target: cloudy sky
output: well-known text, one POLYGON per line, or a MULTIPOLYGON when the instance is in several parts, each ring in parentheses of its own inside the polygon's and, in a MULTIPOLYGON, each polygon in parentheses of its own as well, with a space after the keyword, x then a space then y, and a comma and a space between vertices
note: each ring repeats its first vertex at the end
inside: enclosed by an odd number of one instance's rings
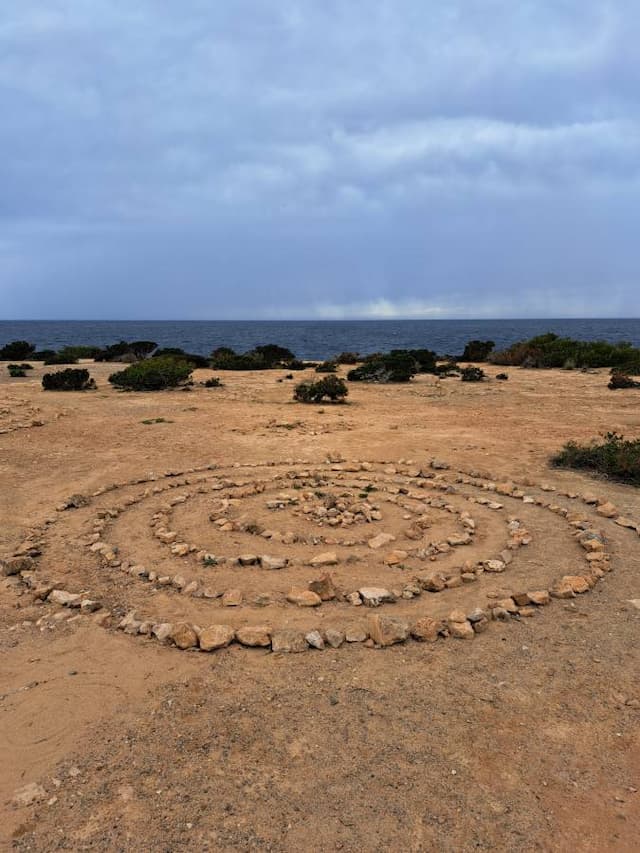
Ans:
POLYGON ((15 0, 0 7, 0 318, 236 319, 251 318, 640 316, 640 4, 633 0, 185 0, 15 0))

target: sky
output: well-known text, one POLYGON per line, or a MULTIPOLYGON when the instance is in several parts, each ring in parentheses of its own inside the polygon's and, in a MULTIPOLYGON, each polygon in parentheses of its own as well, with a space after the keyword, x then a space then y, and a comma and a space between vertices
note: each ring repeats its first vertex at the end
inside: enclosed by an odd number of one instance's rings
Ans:
POLYGON ((433 317, 640 317, 640 3, 631 0, 183 0, 15 0, 0 7, 0 319, 323 319, 433 317))

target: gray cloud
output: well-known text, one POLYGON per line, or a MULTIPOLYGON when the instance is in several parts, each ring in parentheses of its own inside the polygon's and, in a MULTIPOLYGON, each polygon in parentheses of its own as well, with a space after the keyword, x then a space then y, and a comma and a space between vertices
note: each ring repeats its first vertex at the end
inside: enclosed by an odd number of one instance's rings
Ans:
POLYGON ((237 0, 233 3, 96 0, 24 0, 0 15, 0 291, 4 317, 188 317, 532 315, 627 315, 640 312, 640 255, 633 227, 640 211, 640 71, 635 55, 640 34, 640 12, 631 0, 508 3, 503 0, 462 0, 431 5, 414 0, 328 0, 324 4, 289 0, 237 0))

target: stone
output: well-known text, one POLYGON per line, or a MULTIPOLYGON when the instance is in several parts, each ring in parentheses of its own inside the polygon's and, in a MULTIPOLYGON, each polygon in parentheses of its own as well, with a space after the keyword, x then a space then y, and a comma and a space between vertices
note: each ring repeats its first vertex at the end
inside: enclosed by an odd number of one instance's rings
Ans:
POLYGON ((485 571, 492 573, 503 573, 506 567, 505 564, 502 560, 491 559, 484 562, 485 571))
POLYGON ((451 467, 446 461, 435 458, 430 462, 430 467, 435 470, 447 470, 451 467))
POLYGON ((396 537, 392 534, 382 532, 368 540, 368 546, 372 549, 378 549, 391 542, 395 541, 396 537))
POLYGON ((571 583, 563 578, 555 582, 550 590, 550 595, 555 598, 564 599, 575 598, 575 593, 571 583))
POLYGON ((314 607, 319 606, 322 602, 322 600, 318 594, 308 589, 292 589, 287 593, 286 600, 290 603, 295 604, 300 607, 314 607))
POLYGON ((200 631, 199 636, 199 642, 200 648, 204 651, 210 651, 228 646, 233 640, 235 636, 235 632, 233 628, 227 625, 220 624, 210 626, 200 631))
POLYGON ((73 594, 67 591, 59 589, 53 589, 48 597, 48 600, 59 605, 69 607, 80 607, 81 601, 81 596, 78 594, 73 594))
POLYGON ((475 608, 467 617, 470 622, 474 624, 484 619, 488 618, 486 611, 481 608, 475 608))
POLYGON ((582 500, 587 504, 593 505, 599 503, 599 498, 595 494, 587 492, 582 495, 582 500))
POLYGON ((318 579, 309 582, 308 589, 318 595, 322 601, 327 601, 335 599, 337 591, 330 573, 325 573, 318 579))
POLYGON ((450 636, 459 639, 473 639, 475 632, 471 623, 466 618, 463 620, 453 620, 449 619, 448 624, 448 628, 450 636))
POLYGON ((170 638, 177 647, 184 650, 197 647, 198 645, 198 635, 192 626, 184 622, 180 622, 173 625, 171 631, 170 638))
POLYGON ((245 626, 236 630, 236 639, 241 645, 252 647, 268 647, 271 643, 271 629, 267 626, 245 626))
POLYGON ((234 588, 224 592, 222 596, 222 605, 230 607, 233 606, 241 606, 243 599, 243 595, 241 589, 234 588))
POLYGON ((591 587, 588 581, 584 576, 576 575, 572 575, 570 576, 563 576, 562 581, 571 585, 574 593, 579 594, 587 593, 591 587))
POLYGON ((257 555, 249 554, 245 554, 238 557, 238 563, 243 566, 249 566, 254 565, 258 563, 259 559, 257 555))
POLYGON ((43 787, 35 782, 31 782, 15 791, 12 796, 12 804, 18 807, 27 807, 43 800, 47 797, 47 793, 43 787))
POLYGON ((607 518, 613 518, 618 516, 618 510, 613 503, 607 501, 607 502, 599 504, 596 508, 596 513, 601 516, 607 518))
POLYGON ((347 643, 354 643, 365 642, 368 638, 368 633, 363 626, 358 624, 359 625, 351 625, 346 627, 345 634, 345 639, 347 643))
POLYGON ((82 599, 80 604, 80 608, 82 612, 89 613, 94 612, 100 609, 102 605, 98 602, 90 599, 82 599))
POLYGON ((454 623, 452 622, 462 623, 467 621, 467 617, 464 611, 458 610, 453 610, 447 618, 448 623, 454 623))
POLYGON ((335 649, 339 648, 345 641, 345 633, 339 629, 333 628, 327 628, 325 631, 325 638, 328 645, 335 649))
POLYGON ((6 577, 14 576, 19 574, 24 571, 32 571, 35 567, 35 562, 31 557, 25 556, 20 557, 13 557, 5 561, 0 561, 0 575, 6 577))
POLYGON ((308 644, 306 639, 302 632, 294 629, 278 629, 272 632, 271 639, 272 652, 293 653, 299 653, 308 650, 308 644))
POLYGON ((539 590, 537 591, 528 591, 527 596, 529 603, 538 606, 547 606, 550 602, 550 593, 546 590, 539 590))
POLYGON ((405 641, 409 635, 409 625, 405 620, 398 618, 374 614, 368 616, 367 624, 370 637, 376 645, 384 647, 405 641))
POLYGON ((354 591, 349 593, 345 596, 346 601, 353 606, 362 606, 362 600, 358 591, 354 591))
POLYGON ((518 612, 520 616, 525 617, 532 617, 536 615, 536 608, 532 606, 522 606, 524 607, 519 607, 518 612))
POLYGON ((337 565, 338 559, 337 555, 333 552, 324 552, 317 555, 310 560, 310 565, 315 566, 337 565))
POLYGON ((317 630, 312 630, 305 635, 305 639, 309 646, 316 649, 320 650, 324 650, 325 646, 325 641, 321 633, 317 630))
POLYGON ((482 633, 488 629, 490 624, 490 621, 488 617, 484 617, 471 622, 472 627, 475 633, 482 633))
POLYGON ((288 563, 288 559, 281 557, 277 557, 266 555, 262 555, 260 558, 260 563, 263 568, 269 570, 279 570, 285 568, 288 563))
POLYGON ((365 606, 372 607, 376 607, 383 603, 393 603, 396 599, 392 592, 384 588, 370 587, 366 587, 359 590, 359 594, 365 606))
POLYGON ((499 598, 501 599, 496 600, 493 606, 497 608, 505 610, 508 613, 513 614, 518 612, 518 608, 515 602, 512 597, 499 598))
POLYGON ((411 627, 410 632, 412 637, 416 640, 422 642, 436 642, 443 624, 430 617, 420 617, 411 627))
POLYGON ((631 519, 626 517, 620 516, 615 519, 615 523, 620 526, 623 527, 635 530, 638 530, 638 524, 631 519))
POLYGON ((527 592, 518 592, 517 593, 513 593, 511 597, 517 606, 522 607, 527 606, 530 602, 527 592))
POLYGON ((402 564, 408 557, 408 553, 403 550, 393 550, 385 556, 384 561, 383 561, 386 565, 393 566, 402 564))
POLYGON ((420 588, 426 591, 433 592, 440 592, 446 588, 446 579, 441 573, 421 573, 416 576, 415 579, 420 588))

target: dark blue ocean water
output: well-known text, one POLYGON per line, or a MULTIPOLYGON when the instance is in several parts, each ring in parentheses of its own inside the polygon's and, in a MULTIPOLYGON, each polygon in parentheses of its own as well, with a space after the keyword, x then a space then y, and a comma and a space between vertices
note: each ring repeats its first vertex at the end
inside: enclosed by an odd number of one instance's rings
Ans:
POLYGON ((323 360, 348 349, 363 354, 395 348, 429 348, 441 354, 460 354, 466 342, 472 339, 493 339, 499 347, 549 331, 583 340, 603 339, 613 342, 627 340, 640 347, 640 319, 539 319, 519 320, 381 320, 343 321, 0 321, 0 345, 19 338, 34 343, 38 349, 57 349, 65 345, 86 344, 102 346, 122 340, 154 340, 161 346, 177 346, 191 352, 207 355, 218 346, 228 346, 237 351, 245 351, 257 345, 275 343, 290 348, 299 358, 323 360))

